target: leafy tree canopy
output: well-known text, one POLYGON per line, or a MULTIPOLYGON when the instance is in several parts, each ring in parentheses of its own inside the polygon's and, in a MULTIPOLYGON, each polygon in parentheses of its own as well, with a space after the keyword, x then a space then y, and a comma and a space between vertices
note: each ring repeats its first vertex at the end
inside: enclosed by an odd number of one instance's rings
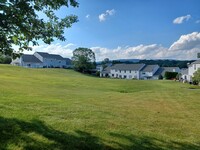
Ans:
POLYGON ((85 48, 78 48, 74 50, 73 53, 72 62, 73 60, 74 69, 81 72, 87 72, 91 69, 95 68, 95 54, 91 49, 85 48))
POLYGON ((38 44, 38 40, 40 40, 47 44, 51 44, 55 38, 62 41, 66 40, 64 36, 63 36, 65 28, 69 28, 74 23, 78 21, 77 16, 73 15, 69 15, 63 18, 60 18, 55 15, 55 11, 64 6, 69 7, 70 5, 74 7, 78 7, 78 4, 76 0, 1 0, 0 3, 0 52, 6 55, 11 55, 15 54, 14 52, 13 45, 19 46, 19 52, 23 52, 25 50, 31 50, 30 44, 33 46, 38 44), (38 13, 42 13, 46 15, 47 19, 39 18, 38 13))
POLYGON ((0 54, 0 64, 10 64, 12 60, 10 56, 6 56, 1 53, 0 54))

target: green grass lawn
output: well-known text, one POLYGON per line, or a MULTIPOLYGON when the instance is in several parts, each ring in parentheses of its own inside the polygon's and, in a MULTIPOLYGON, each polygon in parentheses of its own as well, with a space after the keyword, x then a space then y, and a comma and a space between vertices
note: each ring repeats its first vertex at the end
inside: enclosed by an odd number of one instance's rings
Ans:
POLYGON ((164 149, 176 149, 180 150, 185 149, 187 150, 200 149, 200 89, 197 87, 172 81, 150 81, 124 80, 97 78, 78 73, 71 70, 55 69, 30 69, 5 65, 0 65, 0 150, 6 149, 17 150, 40 150, 44 149, 51 150, 95 149, 153 149, 157 150, 164 149))

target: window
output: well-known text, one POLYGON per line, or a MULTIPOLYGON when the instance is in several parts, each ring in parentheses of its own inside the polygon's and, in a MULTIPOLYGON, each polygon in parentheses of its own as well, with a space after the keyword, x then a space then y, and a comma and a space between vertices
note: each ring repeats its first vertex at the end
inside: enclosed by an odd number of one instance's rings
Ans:
POLYGON ((126 77, 128 76, 124 75, 124 79, 126 79, 126 77))
POLYGON ((118 74, 116 74, 116 77, 118 77, 118 74))
POLYGON ((124 70, 124 73, 126 73, 126 70, 124 70))
POLYGON ((114 74, 112 74, 112 77, 114 77, 114 74))
POLYGON ((196 64, 194 64, 194 70, 196 70, 196 64))
POLYGON ((131 73, 131 69, 129 72, 131 73))
POLYGON ((118 71, 121 73, 121 70, 118 71))

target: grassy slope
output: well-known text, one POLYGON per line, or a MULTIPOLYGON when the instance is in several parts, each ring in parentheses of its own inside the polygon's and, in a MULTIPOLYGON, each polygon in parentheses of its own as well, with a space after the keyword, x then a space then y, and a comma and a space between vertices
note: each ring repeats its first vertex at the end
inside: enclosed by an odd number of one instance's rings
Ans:
POLYGON ((103 79, 82 75, 71 70, 51 69, 28 69, 4 65, 0 65, 0 149, 92 149, 200 149, 200 89, 190 89, 192 86, 171 81, 148 81, 103 79))

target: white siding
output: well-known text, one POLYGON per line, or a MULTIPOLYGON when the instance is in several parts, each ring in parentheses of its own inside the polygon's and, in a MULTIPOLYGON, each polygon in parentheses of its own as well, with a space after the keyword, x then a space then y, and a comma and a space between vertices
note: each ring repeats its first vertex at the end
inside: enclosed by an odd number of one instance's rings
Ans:
POLYGON ((27 62, 29 63, 25 62, 27 63, 23 62, 22 62, 21 66, 29 68, 42 68, 43 67, 42 63, 35 63, 27 62))
POLYGON ((193 81, 192 80, 192 76, 193 77, 195 72, 199 69, 200 69, 200 64, 191 64, 190 66, 189 64, 188 73, 188 77, 187 77, 189 82, 193 81))
POLYGON ((188 71, 189 75, 193 77, 194 72, 196 72, 199 68, 200 70, 200 64, 193 64, 189 66, 188 71))
POLYGON ((111 71, 110 75, 111 73, 110 77, 115 78, 132 79, 135 78, 135 79, 139 79, 139 71, 129 70, 119 70, 111 69, 111 71))
POLYGON ((66 61, 64 60, 48 59, 50 58, 47 59, 47 58, 42 59, 44 60, 43 63, 44 66, 48 68, 55 67, 61 68, 66 67, 66 61))

